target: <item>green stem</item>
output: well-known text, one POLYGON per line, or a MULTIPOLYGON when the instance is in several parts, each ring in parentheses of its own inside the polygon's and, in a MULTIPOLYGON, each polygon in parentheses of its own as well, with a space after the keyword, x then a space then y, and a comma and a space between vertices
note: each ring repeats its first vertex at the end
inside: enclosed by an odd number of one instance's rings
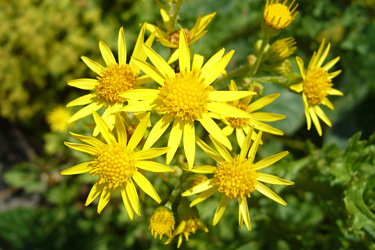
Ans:
POLYGON ((178 15, 181 4, 185 1, 184 0, 180 0, 178 1, 177 2, 177 3, 171 5, 170 7, 171 7, 168 13, 171 19, 171 23, 173 23, 176 28, 177 21, 177 19, 176 21, 178 15))
POLYGON ((253 66, 250 70, 248 76, 250 77, 256 74, 259 68, 261 61, 262 61, 265 50, 266 47, 269 41, 270 37, 268 34, 264 33, 263 34, 263 35, 261 47, 259 52, 259 56, 257 57, 256 61, 253 66))
POLYGON ((172 210, 172 205, 177 197, 181 194, 183 190, 182 191, 183 185, 187 179, 187 177, 190 175, 186 173, 184 173, 180 176, 179 180, 175 186, 167 202, 164 206, 172 210))
POLYGON ((218 85, 228 79, 233 79, 231 78, 237 77, 246 76, 247 72, 250 70, 250 66, 249 65, 245 65, 229 73, 225 76, 219 79, 215 82, 215 85, 218 85))

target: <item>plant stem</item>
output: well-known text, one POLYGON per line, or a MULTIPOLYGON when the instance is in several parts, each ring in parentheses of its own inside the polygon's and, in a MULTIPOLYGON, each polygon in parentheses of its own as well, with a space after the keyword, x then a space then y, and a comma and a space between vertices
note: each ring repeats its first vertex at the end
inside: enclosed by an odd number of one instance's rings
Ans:
POLYGON ((165 9, 164 5, 158 0, 151 0, 161 9, 165 9))
POLYGON ((265 50, 265 48, 267 45, 269 41, 270 36, 268 34, 264 33, 263 34, 263 35, 261 47, 259 52, 259 56, 257 57, 256 61, 250 70, 248 76, 250 77, 256 74, 259 68, 261 61, 262 61, 265 50))

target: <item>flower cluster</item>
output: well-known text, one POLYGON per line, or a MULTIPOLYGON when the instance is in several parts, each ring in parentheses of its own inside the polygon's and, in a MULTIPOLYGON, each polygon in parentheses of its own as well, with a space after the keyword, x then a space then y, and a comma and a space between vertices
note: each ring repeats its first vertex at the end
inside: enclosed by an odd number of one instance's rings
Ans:
MULTIPOLYGON (((279 185, 293 185, 293 182, 260 171, 283 159, 289 152, 284 151, 260 160, 256 159, 258 148, 263 143, 262 136, 268 133, 268 137, 283 136, 283 131, 266 123, 286 119, 285 115, 261 111, 265 107, 272 103, 279 97, 280 93, 262 95, 263 86, 255 77, 260 71, 269 71, 282 77, 291 71, 281 70, 290 64, 288 59, 296 49, 294 38, 279 39, 269 46, 269 38, 275 36, 292 23, 297 14, 294 3, 267 1, 263 14, 263 38, 255 47, 255 55, 250 56, 249 64, 242 68, 247 70, 247 78, 236 83, 231 79, 237 73, 228 74, 224 73, 235 51, 218 50, 206 62, 203 56, 192 53, 191 45, 207 33, 206 29, 216 13, 198 17, 194 27, 177 29, 179 7, 183 1, 177 0, 173 9, 157 1, 164 27, 143 23, 133 51, 129 57, 123 27, 119 31, 117 60, 105 42, 99 42, 99 48, 106 66, 83 56, 82 60, 97 76, 93 78, 83 78, 69 81, 68 85, 91 92, 68 103, 67 107, 86 105, 69 118, 68 125, 91 114, 95 123, 92 136, 69 133, 83 143, 64 142, 66 146, 91 155, 93 159, 62 171, 63 176, 87 173, 96 176, 97 180, 88 195, 85 205, 89 205, 99 196, 97 211, 101 213, 116 190, 120 190, 123 202, 130 219, 134 218, 134 212, 140 216, 139 194, 147 194, 157 202, 165 204, 157 208, 151 218, 149 228, 153 236, 161 238, 165 235, 170 238, 164 243, 169 244, 177 235, 179 248, 184 235, 186 240, 200 229, 208 233, 208 229, 199 217, 199 211, 196 206, 218 192, 222 196, 213 217, 213 226, 219 222, 230 200, 237 199, 239 204, 239 224, 241 228, 244 221, 247 229, 251 230, 250 215, 247 200, 257 191, 285 207, 286 202, 263 183, 279 185), (156 178, 169 179, 165 173, 174 172, 172 176, 178 179, 167 200, 163 201, 144 171, 157 173, 156 178), (196 165, 196 144, 210 158, 214 159, 215 165, 196 165), (155 39, 171 50, 169 60, 165 59, 151 47, 155 39), (229 88, 224 90, 216 83, 225 81, 229 82, 229 88), (165 154, 165 165, 158 157, 165 154), (198 195, 191 201, 185 196, 198 195), (235 130, 236 140, 229 140, 235 130), (216 150, 212 148, 206 138, 210 139, 216 150), (146 30, 151 33, 146 40, 146 30), (166 147, 153 147, 162 144, 166 147)), ((323 41, 318 51, 313 55, 306 72, 302 59, 297 56, 297 61, 301 74, 297 81, 287 86, 289 90, 302 94, 308 130, 312 120, 320 136, 322 132, 318 117, 331 127, 331 122, 320 108, 320 103, 333 109, 333 104, 327 99, 327 95, 343 95, 332 87, 332 79, 341 72, 327 73, 340 58, 336 58, 322 66, 328 54, 330 46, 325 47, 323 41)))

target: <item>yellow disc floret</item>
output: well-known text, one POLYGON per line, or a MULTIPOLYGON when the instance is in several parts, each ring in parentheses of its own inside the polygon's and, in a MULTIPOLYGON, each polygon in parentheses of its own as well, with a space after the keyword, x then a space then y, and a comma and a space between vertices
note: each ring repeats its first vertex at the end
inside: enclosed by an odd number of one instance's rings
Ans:
POLYGON ((190 119, 195 120, 199 119, 203 113, 207 112, 208 95, 210 90, 212 90, 212 86, 203 86, 203 79, 195 71, 189 72, 185 71, 180 73, 175 74, 172 78, 166 77, 163 87, 160 88, 159 98, 162 102, 161 111, 186 120, 190 119))
MULTIPOLYGON (((168 35, 168 41, 178 46, 179 44, 180 30, 176 31, 175 31, 169 34, 168 35)), ((187 40, 188 44, 190 41, 190 32, 187 28, 183 29, 185 33, 187 40)))
POLYGON ((218 163, 214 175, 214 181, 216 186, 219 192, 223 193, 231 199, 235 198, 240 199, 246 197, 250 197, 250 194, 254 191, 257 184, 258 183, 257 178, 259 174, 255 170, 253 164, 249 164, 246 159, 242 159, 238 156, 235 156, 231 162, 226 162, 218 163))
POLYGON ((135 164, 134 151, 129 150, 122 146, 118 145, 114 145, 106 148, 99 156, 96 161, 96 165, 90 173, 94 175, 99 175, 100 178, 99 183, 107 183, 111 186, 116 187, 123 183, 127 183, 137 170, 135 164))
POLYGON ((293 10, 291 10, 294 0, 287 8, 286 4, 288 0, 285 0, 282 4, 277 0, 276 0, 275 4, 273 0, 268 4, 268 0, 267 1, 267 3, 263 13, 263 19, 266 24, 270 27, 277 30, 281 30, 287 27, 295 18, 298 12, 297 12, 293 14, 298 5, 295 6, 293 10))
POLYGON ((104 102, 105 106, 110 105, 108 104, 123 103, 126 99, 118 95, 128 90, 134 89, 136 84, 136 80, 140 72, 135 72, 132 67, 126 64, 124 65, 111 64, 105 68, 103 68, 101 73, 101 77, 98 77, 99 84, 96 85, 96 93, 100 100, 104 102))
MULTIPOLYGON (((239 118, 227 117, 226 119, 230 124, 231 127, 236 128, 242 128, 247 127, 250 123, 250 119, 248 118, 239 118)), ((236 105, 231 105, 237 108, 245 111, 251 113, 248 111, 248 107, 247 105, 240 104, 236 105)))
POLYGON ((321 68, 319 67, 320 68, 315 68, 308 71, 305 78, 303 82, 304 92, 306 96, 308 103, 313 105, 320 104, 323 100, 328 94, 327 91, 333 86, 332 81, 329 77, 329 73, 321 68))
POLYGON ((169 237, 171 236, 172 232, 174 229, 175 224, 175 220, 172 211, 164 207, 159 207, 154 213, 151 218, 149 228, 151 230, 151 234, 156 238, 159 233, 160 236, 160 240, 164 234, 169 237))

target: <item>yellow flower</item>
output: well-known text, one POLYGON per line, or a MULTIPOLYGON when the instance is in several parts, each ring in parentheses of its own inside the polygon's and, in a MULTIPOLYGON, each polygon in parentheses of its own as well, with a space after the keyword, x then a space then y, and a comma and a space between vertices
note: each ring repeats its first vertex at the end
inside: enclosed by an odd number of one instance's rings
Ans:
POLYGON ((247 91, 215 91, 210 85, 223 71, 235 51, 231 51, 224 56, 224 49, 215 54, 203 67, 203 57, 198 55, 194 55, 192 68, 190 65, 190 54, 185 33, 181 30, 181 37, 179 46, 180 54, 179 59, 180 73, 175 73, 174 71, 163 58, 148 46, 143 45, 145 52, 155 67, 133 57, 135 63, 148 75, 160 85, 159 89, 145 89, 131 90, 119 95, 129 99, 142 100, 124 107, 122 110, 129 112, 143 112, 151 110, 156 110, 164 116, 154 125, 144 145, 144 149, 151 147, 163 134, 174 119, 173 124, 169 138, 168 145, 171 149, 167 154, 166 161, 168 165, 175 154, 183 134, 183 146, 189 167, 192 167, 195 159, 195 127, 194 122, 197 121, 206 129, 208 133, 224 144, 227 148, 231 149, 231 143, 218 126, 210 117, 210 113, 231 117, 246 118, 251 118, 250 114, 227 104, 223 103, 225 101, 233 101, 256 93, 247 91))
POLYGON ((332 79, 341 73, 341 70, 330 73, 327 72, 339 61, 340 57, 337 57, 323 66, 322 65, 328 54, 330 47, 330 43, 324 50, 324 45, 325 41, 323 40, 317 52, 314 53, 308 65, 307 72, 305 70, 303 61, 300 57, 296 57, 297 62, 304 82, 290 86, 291 89, 299 93, 302 92, 302 94, 304 105, 308 131, 311 127, 311 119, 314 124, 317 131, 320 136, 322 135, 322 131, 319 118, 330 127, 332 124, 319 105, 322 104, 333 110, 334 108, 333 104, 328 100, 327 96, 332 95, 343 96, 342 92, 333 88, 332 79))
POLYGON ((66 131, 68 126, 67 123, 68 120, 71 116, 70 112, 64 107, 62 106, 58 106, 51 111, 47 113, 47 117, 46 118, 47 122, 50 126, 51 131, 58 132, 62 132, 66 131))
MULTIPOLYGON (((125 38, 123 28, 119 30, 118 45, 118 64, 111 51, 103 41, 98 44, 103 58, 106 64, 106 68, 98 63, 84 56, 81 57, 85 64, 98 75, 96 79, 83 78, 69 81, 68 85, 81 89, 88 90, 95 90, 95 92, 80 97, 72 101, 65 106, 69 107, 89 104, 77 112, 69 119, 68 124, 89 115, 94 111, 98 110, 104 106, 106 109, 102 116, 111 129, 115 126, 115 118, 114 114, 122 108, 126 99, 118 94, 138 87, 137 85, 151 81, 150 77, 144 76, 139 76, 140 72, 139 66, 135 65, 134 60, 131 59, 129 63, 126 62, 127 55, 125 38)), ((142 46, 144 42, 144 36, 146 24, 144 24, 139 35, 132 55, 136 57, 144 62, 147 58, 143 51, 142 46)), ((154 39, 154 34, 146 42, 150 47, 154 39)), ((94 136, 98 135, 98 127, 94 131, 94 136)))
POLYGON ((71 175, 85 173, 89 173, 94 176, 99 176, 98 180, 91 190, 85 204, 87 206, 101 193, 97 211, 100 213, 109 201, 111 196, 118 187, 120 187, 122 198, 129 217, 133 220, 133 210, 140 216, 139 201, 137 191, 133 181, 147 194, 160 204, 161 200, 150 182, 138 170, 145 170, 155 172, 173 172, 173 169, 162 164, 148 160, 166 153, 170 149, 166 148, 154 148, 135 152, 134 150, 142 139, 149 123, 149 113, 141 120, 130 139, 128 141, 125 126, 119 113, 115 113, 115 120, 117 140, 108 126, 102 118, 94 111, 93 116, 95 121, 105 142, 103 142, 95 138, 72 133, 70 134, 86 144, 65 142, 65 145, 76 150, 90 154, 95 158, 94 160, 74 166, 61 172, 62 175, 71 175))
POLYGON ((173 213, 171 210, 165 207, 158 207, 152 216, 150 222, 149 229, 151 230, 151 234, 156 238, 159 233, 160 237, 160 241, 165 233, 166 236, 171 237, 175 225, 175 221, 173 213))
POLYGON ((256 190, 271 199, 285 206, 286 202, 261 182, 282 185, 292 185, 294 183, 269 174, 259 173, 258 170, 268 167, 281 159, 289 153, 287 151, 281 152, 275 155, 271 156, 256 163, 253 162, 262 135, 262 131, 259 132, 255 141, 250 148, 251 137, 253 129, 252 127, 245 139, 245 140, 239 155, 232 157, 228 151, 223 147, 219 141, 211 137, 213 143, 219 153, 218 153, 197 137, 197 144, 212 158, 217 162, 216 167, 206 165, 196 166, 190 171, 201 174, 214 174, 212 178, 182 193, 182 196, 188 196, 200 193, 199 196, 190 203, 190 207, 194 206, 210 197, 217 192, 222 193, 222 197, 214 215, 213 221, 213 225, 217 224, 221 218, 226 208, 229 199, 237 199, 239 203, 239 223, 241 228, 244 220, 248 230, 251 230, 250 219, 247 202, 247 197, 251 197, 251 193, 256 190))
POLYGON ((267 2, 263 14, 263 18, 262 27, 264 32, 272 36, 279 34, 281 30, 285 29, 295 18, 299 11, 295 12, 298 5, 297 3, 292 10, 293 3, 294 5, 295 0, 288 6, 286 6, 288 0, 285 0, 282 4, 277 0, 275 2, 272 0, 269 4, 269 0, 267 2))
POLYGON ((286 38, 275 41, 270 47, 267 51, 266 56, 266 60, 273 62, 279 62, 283 61, 288 58, 294 53, 297 48, 298 47, 294 46, 296 43, 294 38, 292 37, 288 37, 290 38, 286 38))
MULTIPOLYGON (((281 120, 287 118, 283 115, 263 112, 255 112, 274 101, 274 100, 281 95, 278 93, 275 94, 267 95, 250 104, 252 96, 245 97, 241 101, 235 100, 229 103, 229 104, 246 112, 250 114, 250 118, 236 118, 228 117, 222 118, 223 121, 227 126, 223 128, 223 133, 227 136, 231 135, 235 129, 238 144, 241 148, 245 139, 245 135, 250 131, 250 127, 255 127, 255 129, 272 134, 279 135, 285 134, 282 131, 262 122, 269 122, 281 120)), ((238 91, 238 89, 235 82, 232 80, 229 86, 230 91, 238 91)), ((256 133, 253 133, 253 140, 255 139, 256 133)))
POLYGON ((209 232, 207 228, 204 224, 199 218, 195 216, 193 216, 182 219, 179 225, 173 233, 171 237, 165 242, 165 244, 169 244, 177 235, 179 235, 177 247, 179 249, 183 240, 183 236, 184 236, 186 241, 189 241, 189 234, 193 234, 197 231, 195 230, 201 229, 205 231, 205 232, 209 232))
MULTIPOLYGON (((154 32, 159 39, 158 41, 163 45, 170 48, 176 49, 171 56, 168 63, 172 63, 178 59, 179 50, 180 30, 176 30, 173 23, 172 23, 168 14, 164 9, 160 9, 161 15, 165 26, 167 30, 165 31, 152 24, 147 24, 146 29, 152 33, 154 32)), ((183 29, 189 46, 204 36, 208 32, 205 29, 212 20, 216 14, 216 12, 210 14, 205 16, 204 17, 202 12, 198 17, 194 26, 191 30, 183 29)))

